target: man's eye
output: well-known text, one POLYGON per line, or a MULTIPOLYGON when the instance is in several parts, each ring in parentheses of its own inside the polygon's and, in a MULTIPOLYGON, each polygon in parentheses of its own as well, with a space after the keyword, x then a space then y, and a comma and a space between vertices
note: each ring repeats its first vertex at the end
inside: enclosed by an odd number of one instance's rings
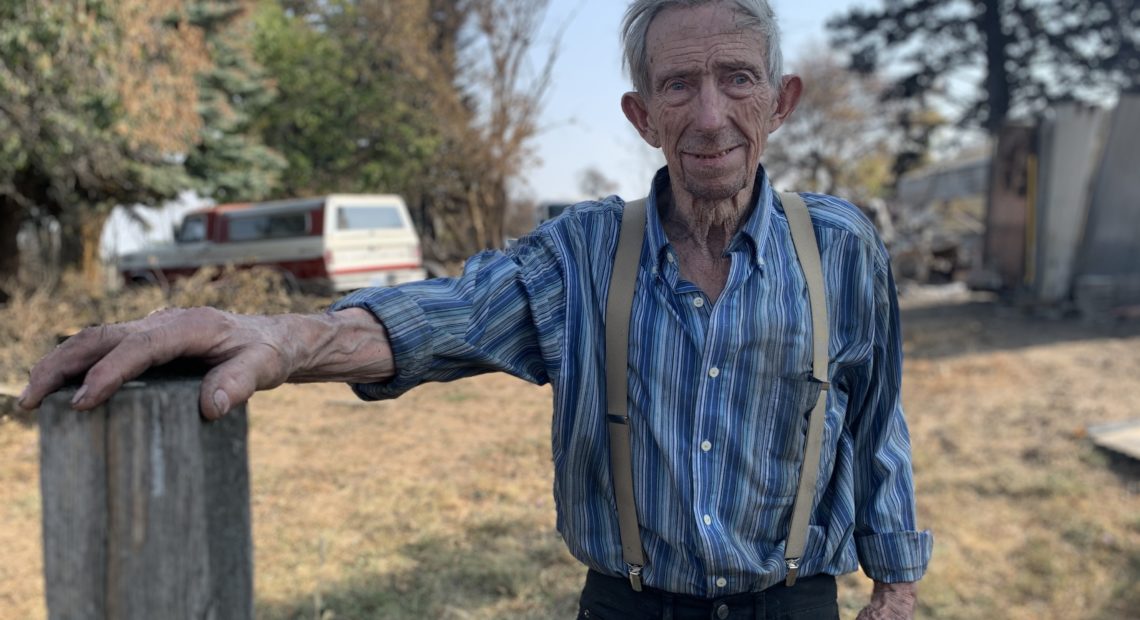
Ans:
POLYGON ((666 90, 669 91, 677 92, 681 91, 685 89, 685 84, 680 81, 671 81, 666 84, 666 90))
POLYGON ((731 76, 730 81, 733 85, 738 86, 743 86, 750 85, 752 81, 751 77, 746 74, 739 73, 731 76))

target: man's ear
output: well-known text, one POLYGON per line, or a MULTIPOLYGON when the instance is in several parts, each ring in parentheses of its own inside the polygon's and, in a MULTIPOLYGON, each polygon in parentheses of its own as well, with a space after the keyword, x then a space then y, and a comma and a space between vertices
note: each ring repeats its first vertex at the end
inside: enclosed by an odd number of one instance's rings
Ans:
POLYGON ((644 100, 638 92, 626 92, 622 97, 621 102, 622 110, 629 121, 647 143, 655 148, 660 148, 661 144, 656 129, 652 127, 649 119, 648 110, 644 100))
POLYGON ((771 119, 771 127, 770 131, 774 131, 782 125, 792 113, 797 106, 803 92, 803 83, 801 79, 798 75, 786 75, 782 77, 782 84, 780 97, 771 119))

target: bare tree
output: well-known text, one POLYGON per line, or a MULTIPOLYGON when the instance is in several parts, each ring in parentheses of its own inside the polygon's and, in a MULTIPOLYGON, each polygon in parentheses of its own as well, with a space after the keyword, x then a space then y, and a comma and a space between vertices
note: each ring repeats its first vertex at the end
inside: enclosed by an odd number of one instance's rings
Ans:
POLYGON ((891 112, 880 100, 882 85, 872 76, 860 76, 844 68, 836 57, 818 48, 804 55, 798 69, 806 87, 798 107, 789 120, 772 137, 765 163, 775 185, 790 189, 838 194, 856 201, 865 201, 884 194, 893 181, 891 166, 900 140, 895 129, 896 121, 891 112))
POLYGON ((600 198, 615 193, 618 188, 617 183, 604 175, 602 172, 595 167, 591 166, 581 171, 579 175, 579 188, 583 195, 591 199, 600 198))
POLYGON ((532 67, 529 62, 548 6, 548 0, 470 0, 440 3, 435 14, 441 37, 435 51, 442 62, 452 61, 452 88, 439 94, 435 102, 445 138, 433 173, 428 178, 433 187, 424 188, 421 212, 429 249, 440 260, 454 261, 476 251, 502 245, 509 209, 509 186, 533 156, 530 142, 538 131, 538 121, 559 49, 560 32, 554 36, 539 67, 532 67), (475 36, 467 39, 463 24, 467 22, 475 36))

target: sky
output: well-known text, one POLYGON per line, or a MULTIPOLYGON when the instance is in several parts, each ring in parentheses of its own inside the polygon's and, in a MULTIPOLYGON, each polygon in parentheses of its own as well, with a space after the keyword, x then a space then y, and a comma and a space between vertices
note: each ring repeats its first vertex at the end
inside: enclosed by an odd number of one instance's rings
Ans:
MULTIPOLYGON (((663 162, 659 152, 645 144, 626 120, 620 109, 620 97, 632 87, 622 71, 619 38, 620 21, 627 3, 616 0, 551 0, 541 41, 549 43, 559 27, 565 27, 551 86, 546 98, 541 132, 533 142, 540 162, 524 173, 524 182, 517 192, 541 202, 596 198, 581 194, 581 174, 592 166, 617 185, 619 195, 632 198, 644 196, 653 173, 663 162)), ((875 6, 878 2, 846 0, 772 0, 782 32, 786 71, 794 71, 796 57, 810 44, 826 44, 825 21, 853 6, 875 6)))
MULTIPOLYGON (((581 192, 581 174, 588 168, 596 169, 617 186, 616 193, 629 199, 645 196, 652 174, 665 162, 658 151, 644 143, 620 111, 620 96, 631 88, 622 71, 619 32, 621 17, 628 3, 622 0, 551 0, 535 49, 533 67, 538 70, 558 29, 565 28, 545 103, 539 133, 532 142, 538 161, 523 171, 515 196, 540 202, 590 199, 581 192)), ((795 71, 797 56, 810 44, 826 44, 825 21, 853 6, 878 5, 875 0, 771 0, 782 32, 786 71, 795 71)), ((171 228, 178 223, 185 211, 206 204, 187 193, 181 202, 162 210, 144 210, 140 213, 153 224, 147 232, 120 213, 113 214, 104 232, 101 248, 104 257, 131 251, 147 244, 171 240, 171 228)))

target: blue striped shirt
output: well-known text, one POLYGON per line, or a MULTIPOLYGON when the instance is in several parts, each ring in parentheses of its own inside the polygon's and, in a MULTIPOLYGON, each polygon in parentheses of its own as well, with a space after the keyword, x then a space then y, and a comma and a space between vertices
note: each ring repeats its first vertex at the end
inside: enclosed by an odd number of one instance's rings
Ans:
MULTIPOLYGON (((648 201, 648 219, 631 319, 628 380, 636 504, 647 561, 643 574, 647 586, 704 597, 762 589, 784 579, 783 549, 796 488, 809 409, 818 387, 811 382, 811 328, 805 279, 797 261, 782 206, 761 167, 757 204, 728 247, 732 265, 724 290, 715 303, 682 277, 656 211, 657 196, 669 188, 666 168, 656 175, 648 201)), ((558 529, 573 555, 592 568, 611 575, 624 575, 605 424, 604 316, 623 203, 618 197, 576 205, 508 250, 483 252, 469 260, 461 277, 355 292, 334 306, 368 308, 388 328, 398 373, 389 382, 353 386, 363 399, 392 398, 425 381, 445 381, 499 370, 554 389, 552 440, 558 529)), ((822 460, 801 575, 847 573, 861 566, 872 579, 888 582, 915 581, 923 575, 932 550, 931 533, 917 530, 908 433, 900 403, 901 349, 896 296, 887 255, 869 221, 853 205, 832 197, 805 193, 820 247, 829 305, 829 391, 822 460)))

